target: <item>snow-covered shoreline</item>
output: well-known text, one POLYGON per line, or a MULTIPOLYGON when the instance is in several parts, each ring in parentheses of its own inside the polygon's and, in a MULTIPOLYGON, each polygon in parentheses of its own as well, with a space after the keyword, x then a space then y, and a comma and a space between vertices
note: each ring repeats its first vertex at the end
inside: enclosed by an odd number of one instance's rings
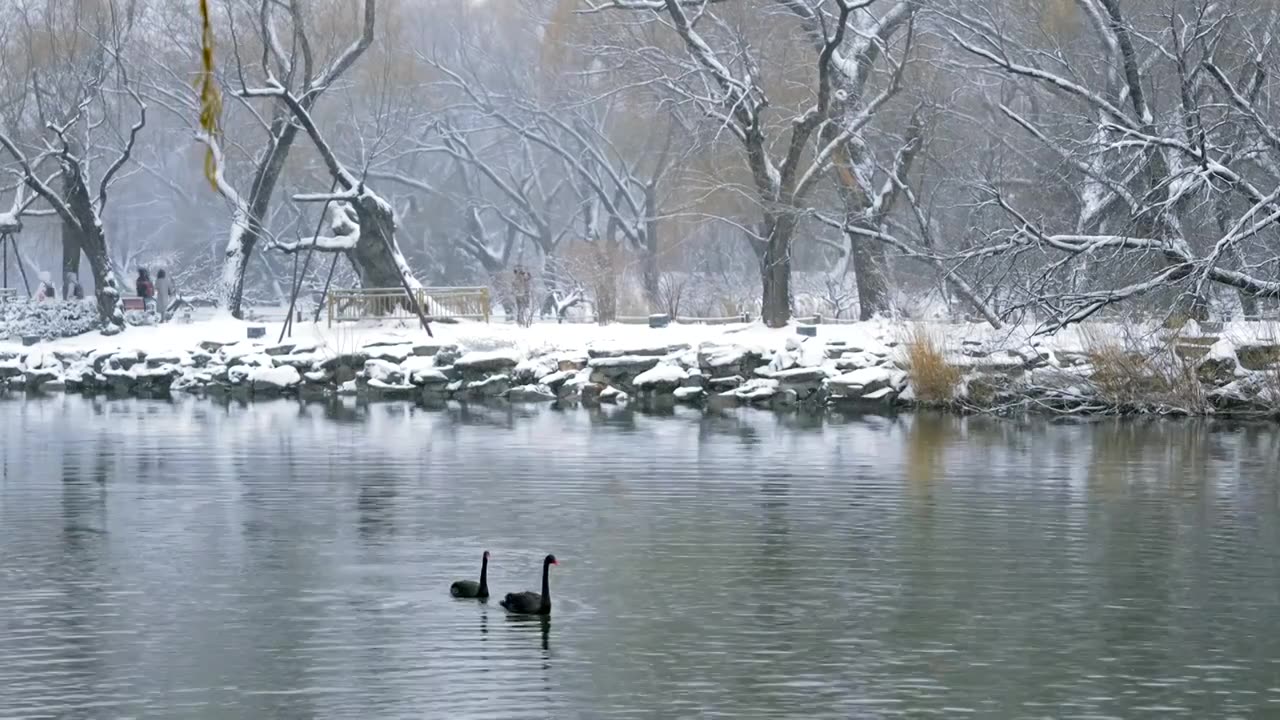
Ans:
POLYGON ((776 409, 838 407, 884 412, 918 405, 904 346, 920 329, 939 338, 959 378, 950 406, 963 409, 1024 409, 1081 414, 1114 412, 1269 413, 1280 400, 1268 382, 1274 361, 1262 329, 1250 323, 1223 331, 1220 339, 1188 365, 1200 380, 1206 402, 1195 409, 1164 403, 1125 403, 1105 398, 1081 334, 1068 330, 1049 338, 1032 338, 1028 331, 994 331, 983 325, 901 325, 881 321, 817 326, 816 337, 800 337, 795 327, 771 329, 755 324, 653 328, 623 325, 536 325, 530 328, 484 323, 436 324, 434 338, 413 326, 299 324, 292 336, 277 344, 280 325, 224 320, 134 328, 116 337, 88 334, 27 346, 0 342, 0 385, 12 392, 80 392, 156 398, 178 393, 248 397, 356 397, 438 403, 442 401, 685 404, 715 407, 749 405, 776 409), (265 327, 265 338, 247 340, 248 327, 265 327))

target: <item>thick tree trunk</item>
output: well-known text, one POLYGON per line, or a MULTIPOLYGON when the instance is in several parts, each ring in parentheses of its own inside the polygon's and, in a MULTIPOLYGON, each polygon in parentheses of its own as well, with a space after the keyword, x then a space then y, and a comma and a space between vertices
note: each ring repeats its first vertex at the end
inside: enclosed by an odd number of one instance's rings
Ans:
POLYGON ((352 202, 359 222, 359 239, 349 256, 364 288, 399 288, 406 284, 417 289, 422 285, 414 276, 398 247, 396 240, 396 222, 392 208, 375 195, 365 193, 352 202))
POLYGON ((759 256, 762 285, 762 301, 761 320, 769 327, 776 328, 785 327, 791 318, 791 246, 795 228, 795 219, 788 216, 766 219, 764 233, 767 239, 759 256))
MULTIPOLYGON (((859 319, 865 321, 879 315, 887 315, 889 311, 889 292, 887 258, 882 244, 878 242, 873 242, 855 233, 846 233, 850 243, 851 265, 854 273, 859 303, 859 319)), ((863 212, 853 212, 846 218, 846 222, 853 224, 863 217, 863 212)))
POLYGON ((63 223, 64 240, 69 232, 73 237, 73 242, 82 249, 88 261, 94 278, 96 299, 100 319, 105 323, 123 327, 124 320, 119 291, 113 281, 114 270, 103 227, 78 167, 64 167, 63 177, 65 190, 64 201, 76 220, 78 227, 63 223))

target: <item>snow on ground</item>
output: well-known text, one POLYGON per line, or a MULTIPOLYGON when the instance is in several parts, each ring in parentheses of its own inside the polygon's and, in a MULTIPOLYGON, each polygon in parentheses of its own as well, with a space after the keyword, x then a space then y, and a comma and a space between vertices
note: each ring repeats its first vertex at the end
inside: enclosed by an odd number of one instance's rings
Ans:
MULTIPOLYGON (((325 323, 297 322, 287 343, 316 347, 318 353, 329 356, 355 351, 372 344, 404 344, 408 343, 455 344, 467 352, 503 351, 515 358, 554 352, 597 350, 632 351, 683 344, 695 347, 705 344, 748 349, 779 350, 796 337, 796 327, 768 328, 759 323, 708 326, 677 324, 655 330, 644 325, 614 325, 537 323, 527 328, 505 323, 462 322, 455 324, 433 323, 431 339, 415 322, 347 322, 330 327, 325 323)), ((247 341, 247 327, 265 327, 265 337, 252 343, 269 346, 277 343, 282 322, 246 322, 223 316, 189 323, 173 322, 162 325, 131 327, 119 335, 107 338, 95 332, 40 343, 35 348, 47 351, 85 351, 113 348, 150 354, 190 351, 206 340, 224 344, 247 341)), ((842 342, 853 352, 885 349, 885 344, 904 341, 918 325, 877 320, 859 323, 818 325, 817 336, 823 343, 842 342)), ((1016 348, 1026 346, 1033 328, 994 330, 982 324, 926 323, 925 329, 957 355, 966 341, 992 348, 1016 348)), ((1047 349, 1078 351, 1087 344, 1087 337, 1109 337, 1119 341, 1132 335, 1132 329, 1098 323, 1083 332, 1072 326, 1051 337, 1036 338, 1047 349)), ((1255 340, 1273 342, 1278 329, 1275 323, 1231 323, 1218 334, 1239 343, 1255 340)), ((0 352, 25 353, 32 349, 12 341, 0 341, 0 352)))

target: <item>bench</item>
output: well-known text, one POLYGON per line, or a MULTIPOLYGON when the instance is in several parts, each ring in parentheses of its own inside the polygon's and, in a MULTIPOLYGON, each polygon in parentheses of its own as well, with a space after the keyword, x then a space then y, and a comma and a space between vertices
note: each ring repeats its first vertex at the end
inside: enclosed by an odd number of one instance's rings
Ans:
POLYGON ((141 311, 145 310, 145 302, 144 298, 138 297, 122 297, 123 310, 128 311, 141 311))

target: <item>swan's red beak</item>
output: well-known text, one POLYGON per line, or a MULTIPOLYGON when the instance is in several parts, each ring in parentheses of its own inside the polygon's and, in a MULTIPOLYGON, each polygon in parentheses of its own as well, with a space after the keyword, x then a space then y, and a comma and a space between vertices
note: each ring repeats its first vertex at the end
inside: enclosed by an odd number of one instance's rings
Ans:
POLYGON ((553 565, 557 565, 557 567, 560 563, 559 564, 558 560, 557 560, 552 562, 553 565))

